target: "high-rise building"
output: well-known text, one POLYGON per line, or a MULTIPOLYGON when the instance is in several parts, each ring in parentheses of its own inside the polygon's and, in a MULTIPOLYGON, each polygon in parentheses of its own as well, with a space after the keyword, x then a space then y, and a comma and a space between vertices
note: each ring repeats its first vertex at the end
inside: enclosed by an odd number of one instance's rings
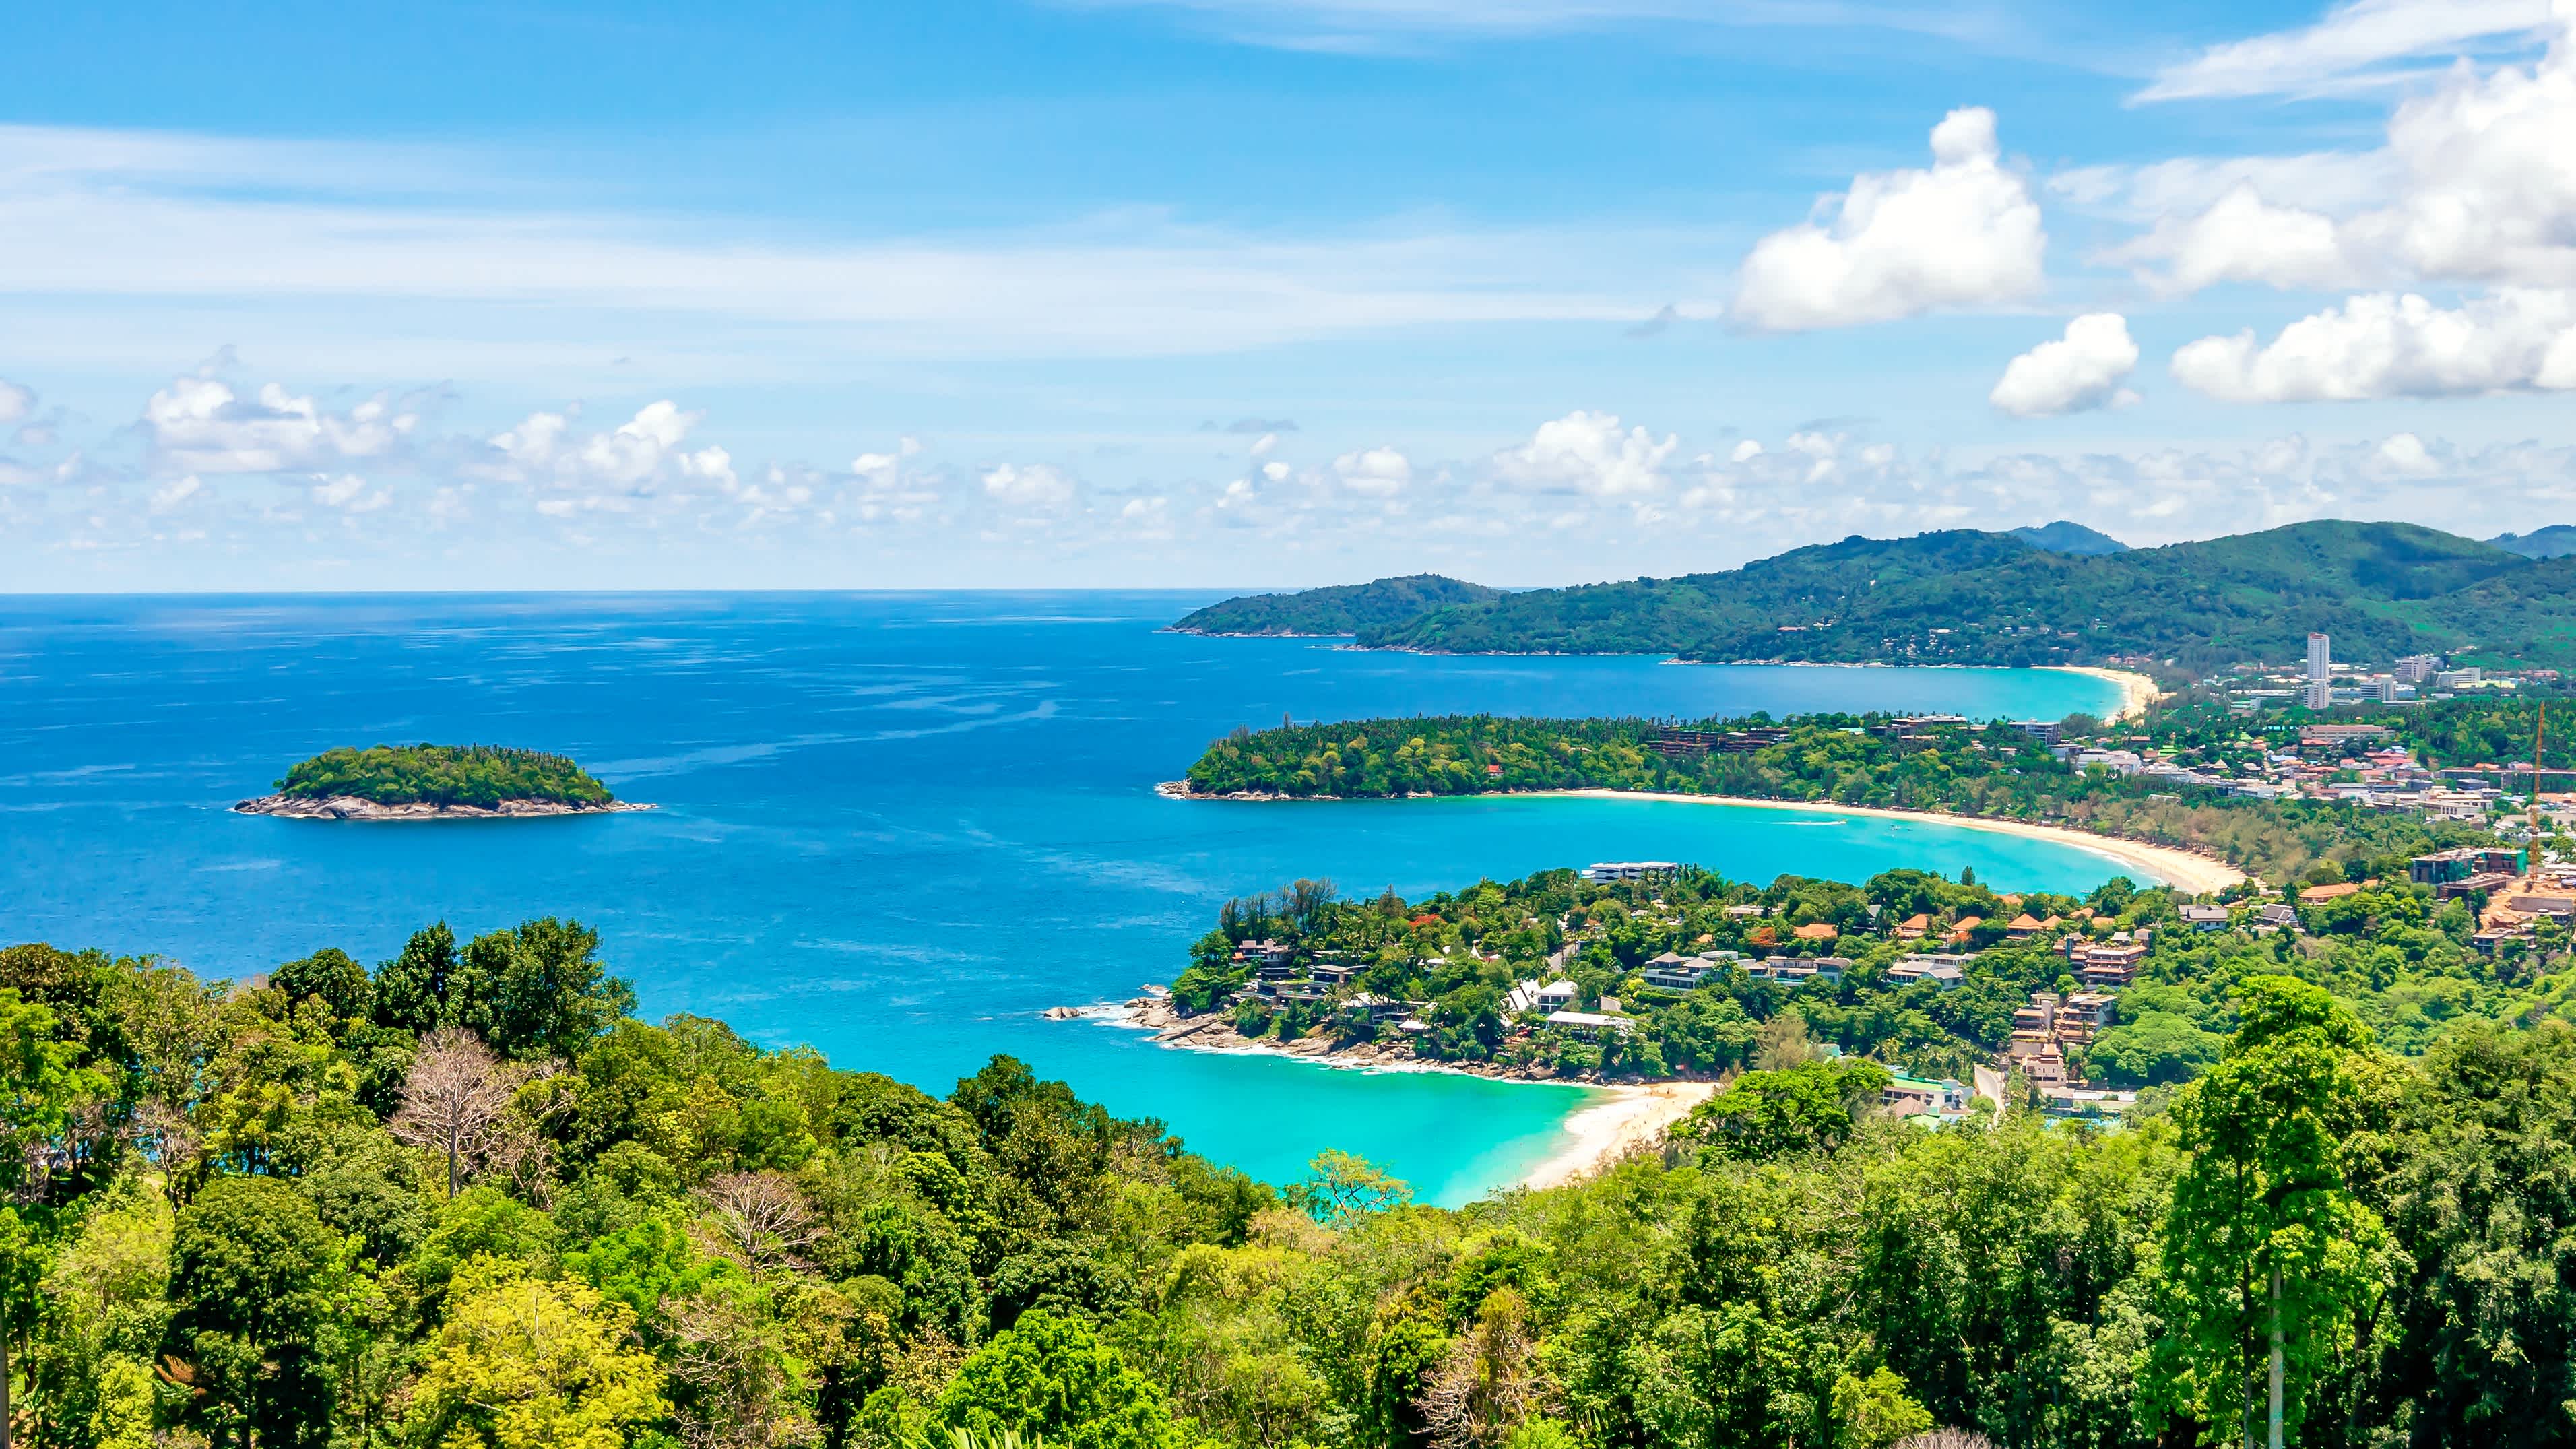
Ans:
POLYGON ((2444 662, 2442 656, 2431 654, 2420 654, 2404 657, 2397 661, 2394 672, 2397 680, 2403 684, 2421 685, 2442 670, 2444 662))
POLYGON ((2305 705, 2312 710, 2324 710, 2332 707, 2330 636, 2324 633, 2312 632, 2307 638, 2305 705))

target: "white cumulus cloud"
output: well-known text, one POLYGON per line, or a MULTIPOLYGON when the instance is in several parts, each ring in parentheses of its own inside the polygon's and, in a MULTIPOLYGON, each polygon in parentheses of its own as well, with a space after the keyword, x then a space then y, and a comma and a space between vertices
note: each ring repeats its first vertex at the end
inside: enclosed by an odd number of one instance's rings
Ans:
POLYGON ((2136 367, 2140 353, 2120 313, 2085 314, 2070 320, 2061 338, 2044 343, 2012 359, 1990 395, 1991 405, 2012 416, 2026 418, 2057 415, 2134 402, 2137 396, 2120 385, 2136 367))
POLYGON ((1496 474, 1510 484, 1533 491, 1579 493, 1599 497, 1629 497, 1659 492, 1667 485, 1666 464, 1679 447, 1679 437, 1669 434, 1659 441, 1642 425, 1622 431, 1621 420, 1612 414, 1579 410, 1541 425, 1528 443, 1496 453, 1492 461, 1496 474))
POLYGON ((549 498, 538 507, 552 517, 599 509, 625 510, 666 492, 692 493, 707 485, 729 494, 740 488, 730 454, 720 446, 689 449, 685 441, 704 415, 665 399, 645 406, 629 421, 612 430, 580 436, 569 413, 539 412, 488 441, 499 459, 484 471, 496 476, 548 486, 570 496, 549 498))
POLYGON ((2103 259, 2115 263, 2163 262, 2164 271, 2140 270, 2162 289, 2192 292, 2220 282, 2242 281, 2288 288, 2345 286, 2368 266, 2349 254, 2335 218, 2320 212, 2267 202, 2254 182, 2240 181, 2197 215, 2165 217, 2145 236, 2106 253, 2103 259))
POLYGON ((1983 107, 1953 110, 1931 133, 1933 168, 1859 175, 1846 193, 1821 207, 1819 218, 1763 237, 1743 263, 1732 315, 1742 324, 1768 330, 1799 330, 1897 319, 1941 308, 1993 306, 2024 300, 2041 292, 2046 239, 2040 211, 2022 177, 2001 165, 1994 112, 1983 107))
POLYGON ((375 458, 389 454, 414 430, 416 416, 398 412, 381 396, 341 414, 333 414, 308 396, 293 396, 275 382, 264 386, 254 399, 242 397, 228 384, 208 375, 178 377, 148 398, 143 418, 157 460, 170 472, 237 473, 271 472, 342 459, 375 458))
POLYGON ((385 506, 392 500, 388 490, 378 489, 370 493, 368 479, 354 473, 336 476, 316 475, 308 491, 311 498, 316 504, 350 513, 372 512, 385 506))
POLYGON ((999 502, 1018 507, 1049 508, 1059 507, 1071 502, 1075 491, 1073 479, 1051 464, 1018 465, 1004 464, 982 473, 981 480, 985 494, 999 502))
POLYGON ((1389 496, 1400 492, 1413 478, 1412 464, 1403 453, 1389 445, 1345 453, 1335 460, 1334 472, 1342 487, 1352 492, 1372 496, 1389 496))
POLYGON ((35 399, 32 389, 0 378, 0 424, 15 422, 25 417, 32 411, 35 399))
POLYGON ((2199 339, 2176 351, 2170 367, 2176 380, 2212 398, 2232 402, 2344 401, 2406 396, 2453 396, 2528 389, 2576 389, 2576 292, 2508 288, 2452 308, 2439 307, 2418 294, 2359 295, 2288 325, 2270 344, 2259 344, 2253 332, 2199 339))
POLYGON ((2061 177, 2061 191, 2078 198, 2158 186, 2167 189, 2225 177, 2230 183, 2213 201, 2176 203, 2145 236, 2105 252, 2104 260, 2132 265, 2158 287, 2183 291, 2234 280, 2292 288, 2383 286, 2412 279, 2531 286, 2576 286, 2576 107, 2576 0, 2561 0, 2555 41, 2536 63, 2480 69, 2464 61, 2431 92, 2408 99, 2392 112, 2381 149, 2343 157, 2190 164, 2157 179, 2145 171, 2061 177), (2374 194, 2354 199, 2350 186, 2377 177, 2374 194))

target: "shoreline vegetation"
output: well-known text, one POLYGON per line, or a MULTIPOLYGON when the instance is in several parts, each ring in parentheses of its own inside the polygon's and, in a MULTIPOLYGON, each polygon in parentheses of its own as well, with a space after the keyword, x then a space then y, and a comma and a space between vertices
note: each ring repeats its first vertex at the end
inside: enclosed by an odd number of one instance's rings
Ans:
POLYGON ((489 746, 444 746, 423 743, 409 746, 339 747, 294 765, 276 784, 276 794, 240 801, 231 808, 236 813, 290 818, 359 821, 490 820, 641 810, 652 806, 618 800, 606 786, 568 757, 523 749, 489 746))
MULTIPOLYGON (((1479 792, 1481 796, 1508 795, 1526 798, 1604 799, 1728 806, 1900 820, 1951 826, 2052 842, 2087 852, 2193 895, 2222 891, 2248 879, 2246 873, 2216 857, 2180 847, 2127 839, 2070 827, 1939 811, 1839 805, 1835 803, 1606 788, 1479 792)), ((1223 794, 1199 793, 1183 781, 1158 784, 1155 791, 1168 799, 1249 803, 1327 802, 1340 797, 1302 797, 1246 791, 1223 794)), ((1435 798, 1425 794, 1403 798, 1435 798)))
POLYGON ((2198 892, 2228 888, 2227 870, 2277 883, 2297 877, 2318 861, 2428 850, 2487 838, 2477 825, 2426 819, 2332 798, 2263 798, 2189 771, 2148 771, 2127 726, 2111 726, 2083 715, 2048 723, 1973 722, 1958 717, 1870 713, 1667 722, 1643 719, 1536 719, 1482 715, 1378 719, 1243 729, 1212 743, 1181 780, 1157 788, 1173 798, 1340 799, 1597 791, 1832 810, 1877 811, 2050 838, 2151 867, 2198 892))

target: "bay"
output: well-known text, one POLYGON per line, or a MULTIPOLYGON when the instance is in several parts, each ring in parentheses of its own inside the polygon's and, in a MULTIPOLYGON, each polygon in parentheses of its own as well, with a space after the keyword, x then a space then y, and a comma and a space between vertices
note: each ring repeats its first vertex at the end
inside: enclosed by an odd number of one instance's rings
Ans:
POLYGON ((2116 702, 2106 682, 2046 671, 1677 666, 1646 658, 1448 658, 1355 651, 1317 640, 1215 640, 1157 632, 1213 592, 1011 594, 27 597, 0 600, 0 938, 163 955, 208 976, 243 977, 329 944, 373 962, 433 918, 470 933, 552 913, 594 925, 650 1018, 678 1010, 721 1017, 764 1045, 802 1044, 941 1093, 994 1052, 1010 1052, 1124 1114, 1162 1117, 1196 1149, 1278 1181, 1331 1145, 1383 1162, 1438 1202, 1467 1201, 1551 1155, 1584 1090, 1161 1050, 1115 1027, 1041 1020, 1044 1007, 1119 999, 1173 975, 1223 899, 1306 876, 1410 895, 1604 858, 1671 858, 1762 881, 1784 871, 1852 878, 1904 863, 2026 888, 2085 889, 2111 872, 2100 858, 2050 843, 1927 824, 1638 801, 1506 799, 1269 805, 1164 801, 1151 791, 1238 724, 1462 711, 1676 716, 1878 708, 2051 718, 2116 702), (336 744, 417 741, 506 743, 569 753, 652 812, 565 820, 367 826, 242 817, 227 811, 302 758, 336 744))

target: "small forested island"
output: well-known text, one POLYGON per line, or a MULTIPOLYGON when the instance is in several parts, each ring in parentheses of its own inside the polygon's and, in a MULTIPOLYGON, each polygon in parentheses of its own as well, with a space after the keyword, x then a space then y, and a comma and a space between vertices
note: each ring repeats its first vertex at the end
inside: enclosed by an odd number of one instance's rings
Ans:
POLYGON ((383 821, 522 818, 650 809, 649 805, 617 800, 607 787, 568 757, 530 750, 483 745, 445 746, 427 744, 333 749, 293 766, 271 795, 239 802, 232 808, 239 813, 318 819, 383 821))
POLYGON ((1172 627, 1188 632, 1350 634, 1359 646, 1445 653, 1562 654, 1655 653, 1687 660, 1989 665, 2096 665, 2150 658, 2187 673, 2214 671, 2241 659, 2297 657, 2309 630, 2330 632, 2345 659, 2378 663, 2478 646, 2494 662, 2576 665, 2576 635, 2569 631, 2576 559, 2508 537, 2501 546, 2408 524, 2319 521, 2242 535, 2135 550, 2070 523, 2008 532, 1957 530, 1804 547, 1721 572, 1506 592, 1432 576, 1225 601, 1190 614, 1172 627))
MULTIPOLYGON (((2028 946, 1941 997, 1918 985, 1836 1012, 1821 987, 1716 979, 1691 991, 1706 1041, 1750 1066, 1660 1138, 1584 1180, 1441 1209, 1368 1162, 1326 1150, 1299 1181, 1269 1184, 1197 1157, 1154 1120, 1120 1118, 1003 1056, 938 1095, 801 1050, 766 1051, 704 1016, 645 1022, 582 926, 548 918, 463 939, 434 924, 373 970, 330 946, 244 982, 202 980, 159 959, 25 945, 0 949, 0 1177, 8 1403, 23 1442, 80 1449, 175 1445, 982 1449, 1013 1442, 1105 1449, 1670 1449, 1792 1444, 1837 1449, 2151 1449, 2256 1438, 2274 1402, 2292 1445, 2560 1444, 2576 1365, 2576 1299, 2558 1291, 2576 1122, 2576 1043, 2553 954, 2477 959, 2450 914, 2405 887, 2355 893, 2269 937, 2178 929, 2150 891, 2094 909, 2157 937, 2090 1058, 2171 1062, 2117 1130, 2064 1119, 2018 1089, 1923 1113, 1891 1069, 1965 1030, 1992 1036, 1997 981, 2038 980, 2028 946)), ((1666 931, 1722 924, 1743 887, 1636 881, 1604 894, 1554 877, 1400 907, 1306 894, 1235 912, 1230 927, 1339 937, 1383 919, 1387 946, 1523 959, 1558 922, 1514 913, 1567 907, 1588 1003, 1666 931)), ((1950 911, 1988 909, 1976 888, 1926 879, 1783 889, 1772 928, 1867 895, 1950 911)))

